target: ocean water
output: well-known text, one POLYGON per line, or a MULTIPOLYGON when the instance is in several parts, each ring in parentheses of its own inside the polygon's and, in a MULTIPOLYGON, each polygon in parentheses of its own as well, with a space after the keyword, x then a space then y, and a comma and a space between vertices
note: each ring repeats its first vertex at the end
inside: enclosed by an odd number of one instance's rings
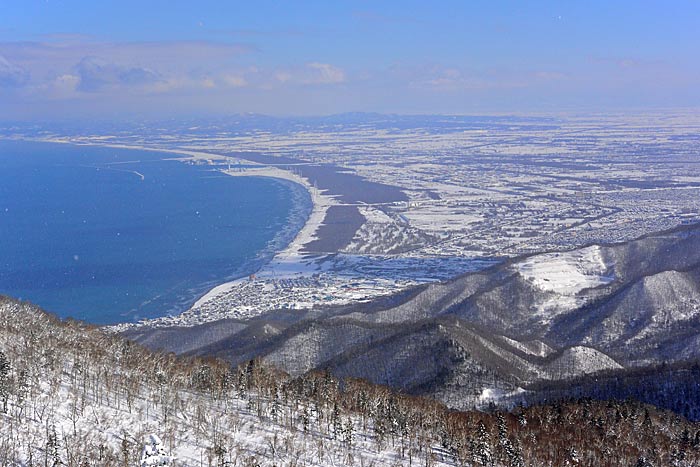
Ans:
POLYGON ((311 200, 304 188, 291 182, 260 177, 230 177, 217 172, 211 166, 196 166, 173 160, 174 154, 100 147, 11 141, 0 141, 0 293, 32 302, 62 317, 71 317, 97 324, 107 324, 175 314, 184 310, 214 285, 254 272, 278 250, 283 248, 303 225, 311 209, 311 200))

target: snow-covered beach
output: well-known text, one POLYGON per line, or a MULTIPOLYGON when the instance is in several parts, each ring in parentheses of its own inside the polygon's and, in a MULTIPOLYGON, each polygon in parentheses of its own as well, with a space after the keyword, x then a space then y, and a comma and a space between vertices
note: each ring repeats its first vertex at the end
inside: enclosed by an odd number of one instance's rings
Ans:
MULTIPOLYGON (((303 257, 302 250, 304 245, 317 238, 316 233, 323 222, 327 211, 330 206, 337 204, 334 196, 327 194, 315 187, 305 178, 291 171, 270 165, 260 164, 246 159, 246 164, 260 166, 243 170, 227 169, 220 171, 233 177, 264 177, 280 179, 290 181, 302 186, 309 192, 312 204, 312 211, 303 227, 287 247, 275 254, 274 258, 255 274, 263 276, 269 275, 279 277, 309 270, 309 265, 312 261, 303 257)), ((131 149, 173 154, 175 160, 186 162, 204 163, 212 161, 225 162, 231 160, 230 156, 208 152, 178 149, 155 148, 146 146, 105 143, 77 143, 71 140, 62 138, 50 138, 36 140, 46 142, 68 144, 86 144, 119 149, 131 149)), ((241 278, 215 286, 194 304, 193 308, 235 285, 246 278, 241 278)))
MULTIPOLYGON (((242 171, 232 170, 224 170, 223 172, 231 176, 248 176, 276 178, 291 181, 305 187, 311 196, 312 210, 304 225, 291 242, 282 250, 276 253, 272 260, 255 273, 256 277, 263 278, 283 278, 311 272, 316 269, 316 259, 303 254, 303 246, 316 238, 317 229, 322 225, 328 208, 336 203, 335 197, 323 193, 313 186, 304 178, 290 171, 271 166, 262 166, 258 168, 249 168, 242 171)), ((240 278, 216 286, 198 300, 191 308, 197 308, 214 298, 228 292, 233 288, 248 280, 248 278, 240 278)))
MULTIPOLYGON (((101 140, 88 143, 67 138, 42 138, 22 139, 43 143, 58 143, 64 145, 87 146, 150 152, 162 154, 166 154, 165 158, 185 164, 203 165, 214 171, 234 177, 259 177, 277 179, 297 186, 296 192, 306 191, 310 196, 295 196, 293 204, 297 205, 287 222, 287 226, 281 229, 278 236, 265 251, 260 252, 259 260, 242 266, 237 272, 233 273, 233 281, 222 275, 219 283, 205 291, 200 291, 200 296, 192 296, 191 301, 180 313, 195 308, 243 283, 247 282, 251 273, 258 277, 277 280, 284 278, 297 277, 301 274, 310 275, 315 268, 315 259, 304 253, 304 245, 316 239, 318 229, 322 225, 329 207, 337 203, 334 196, 326 194, 312 185, 308 180, 293 171, 248 160, 241 157, 238 161, 244 163, 245 169, 239 163, 233 168, 233 157, 221 153, 190 150, 186 148, 170 149, 144 145, 116 144, 101 140)), ((179 323, 188 323, 187 317, 177 317, 179 323)), ((167 320, 176 316, 165 316, 167 320)))
MULTIPOLYGON (((254 274, 262 276, 273 276, 280 277, 301 272, 308 272, 311 261, 303 256, 302 251, 304 245, 317 238, 316 233, 323 222, 327 211, 330 206, 338 204, 334 196, 325 193, 312 185, 308 180, 292 171, 271 165, 262 164, 245 159, 247 165, 259 166, 254 168, 248 167, 242 170, 236 169, 225 169, 220 172, 236 177, 265 177, 285 180, 293 182, 304 187, 310 195, 312 206, 312 211, 303 227, 289 244, 282 250, 276 253, 273 259, 254 274)), ((131 149, 174 154, 173 159, 185 162, 202 163, 231 161, 232 157, 217 153, 179 149, 156 148, 140 145, 133 145, 96 142, 86 143, 82 141, 78 142, 65 138, 44 138, 35 141, 68 144, 90 145, 120 149, 131 149)), ((235 285, 248 278, 241 278, 218 285, 213 288, 193 305, 193 308, 235 285)))

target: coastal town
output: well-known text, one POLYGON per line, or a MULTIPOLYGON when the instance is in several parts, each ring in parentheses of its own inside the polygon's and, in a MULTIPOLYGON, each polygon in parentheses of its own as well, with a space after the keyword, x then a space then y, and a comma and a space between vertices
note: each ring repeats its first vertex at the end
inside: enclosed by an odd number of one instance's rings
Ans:
MULTIPOLYGON (((224 122, 200 127, 193 131, 176 127, 148 133, 73 135, 46 133, 31 136, 44 141, 146 148, 169 153, 185 162, 205 165, 232 176, 256 176, 282 178, 305 186, 314 205, 306 223, 295 239, 256 274, 216 287, 182 314, 149 321, 149 325, 186 325, 231 317, 244 318, 281 309, 302 310, 366 301, 425 283, 444 280, 525 254, 567 250, 590 244, 610 244, 700 221, 700 167, 694 154, 700 122, 696 115, 610 116, 594 118, 502 118, 417 117, 405 122, 398 117, 360 123, 350 121, 329 127, 298 124, 284 132, 228 130, 224 122)), ((8 137, 28 137, 18 131, 8 137)))

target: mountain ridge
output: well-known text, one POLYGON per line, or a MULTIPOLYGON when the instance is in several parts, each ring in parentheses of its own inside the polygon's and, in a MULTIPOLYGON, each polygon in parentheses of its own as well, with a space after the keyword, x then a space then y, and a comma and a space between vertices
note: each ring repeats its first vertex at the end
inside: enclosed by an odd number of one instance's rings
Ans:
MULTIPOLYGON (((291 313, 270 313, 236 324, 236 332, 218 332, 215 345, 189 346, 185 353, 196 355, 213 355, 237 363, 257 356, 295 374, 324 368, 343 376, 356 376, 417 394, 433 396, 459 409, 482 405, 484 391, 520 391, 538 382, 564 380, 601 371, 700 359, 700 226, 692 225, 609 245, 588 245, 574 250, 526 255, 444 282, 422 286, 396 297, 354 307, 348 306, 291 313), (644 304, 645 313, 639 313, 638 304, 644 304)), ((208 329, 235 325, 224 322, 210 326, 178 329, 147 329, 128 331, 125 335, 150 346, 168 348, 167 342, 158 336, 174 332, 181 347, 191 333, 204 342, 208 329)))

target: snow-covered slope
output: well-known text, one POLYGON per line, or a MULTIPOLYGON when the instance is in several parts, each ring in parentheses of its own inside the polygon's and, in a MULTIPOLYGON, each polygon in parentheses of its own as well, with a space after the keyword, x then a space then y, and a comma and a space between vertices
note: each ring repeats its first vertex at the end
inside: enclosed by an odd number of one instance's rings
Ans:
POLYGON ((597 317, 594 323, 578 323, 571 327, 571 334, 581 342, 589 344, 594 343, 602 348, 610 349, 612 353, 630 361, 661 360, 675 360, 700 357, 700 348, 697 343, 700 332, 700 269, 682 272, 676 271, 667 271, 643 277, 621 289, 608 300, 590 309, 591 316, 597 317))
POLYGON ((610 266, 606 264, 601 253, 601 247, 596 245, 578 250, 558 253, 550 253, 532 256, 515 264, 518 272, 532 282, 539 288, 545 291, 567 296, 572 296, 585 289, 599 286, 611 282, 613 278, 604 276, 610 266))
MULTIPOLYGON (((262 367, 249 367, 243 372, 232 372, 228 366, 211 360, 176 360, 170 355, 151 353, 127 342, 75 324, 64 325, 33 307, 0 297, 0 465, 25 467, 30 465, 107 466, 123 465, 136 466, 282 465, 313 466, 344 465, 402 465, 411 455, 416 463, 430 451, 431 465, 448 465, 452 463, 434 439, 411 448, 388 433, 386 439, 378 439, 372 421, 357 414, 335 409, 331 398, 324 403, 306 398, 291 387, 276 386, 274 374, 262 367)), ((332 380, 324 380, 331 396, 336 387, 332 380)))
POLYGON ((583 346, 576 346, 565 350, 546 366, 549 373, 548 378, 554 380, 571 378, 604 370, 612 370, 624 368, 610 357, 592 348, 583 346))
MULTIPOLYGON (((234 332, 214 345, 191 349, 194 354, 213 354, 237 362, 257 355, 295 373, 326 367, 347 376, 360 376, 412 392, 431 395, 462 408, 486 389, 508 391, 540 379, 567 378, 584 373, 669 361, 673 362, 700 358, 700 227, 687 227, 616 245, 596 245, 568 252, 547 253, 521 258, 443 283, 429 284, 399 295, 356 306, 275 316, 276 333, 266 335, 257 331, 273 317, 260 317, 247 323, 247 329, 234 332)), ((196 327, 186 332, 199 333, 196 327)))
MULTIPOLYGON (((569 465, 573 460, 588 459, 584 465, 599 465, 613 447, 619 451, 615 458, 629 466, 645 455, 657 465, 664 465, 679 441, 693 426, 686 421, 637 403, 574 403, 518 409, 513 413, 454 412, 431 400, 406 396, 358 379, 345 379, 342 384, 329 373, 316 373, 293 379, 256 360, 235 369, 218 360, 174 358, 172 354, 154 353, 126 341, 76 323, 62 323, 33 307, 0 297, 0 465, 9 467, 52 466, 82 467, 151 466, 189 467, 234 466, 458 466, 569 465), (615 437, 598 428, 602 423, 615 437)), ((425 350, 440 342, 453 347, 453 357, 467 366, 474 362, 463 347, 470 340, 489 340, 473 330, 450 330, 447 322, 424 334, 425 350)), ((522 390, 497 386, 475 392, 474 398, 485 404, 510 396, 525 396, 522 390)), ((395 347, 403 376, 396 374, 399 380, 417 375, 409 370, 426 362, 431 353, 423 350, 424 361, 414 361, 412 349, 403 351, 395 347)), ((684 457, 692 466, 700 462, 700 447, 684 446, 684 457)), ((573 350, 574 360, 587 351, 573 350)))
POLYGON ((550 319, 561 313, 569 311, 578 307, 585 303, 585 297, 581 295, 582 291, 611 283, 615 278, 609 273, 611 266, 605 262, 600 247, 596 245, 578 250, 566 252, 535 255, 515 264, 515 270, 538 289, 547 293, 533 304, 538 314, 544 319, 550 319))

